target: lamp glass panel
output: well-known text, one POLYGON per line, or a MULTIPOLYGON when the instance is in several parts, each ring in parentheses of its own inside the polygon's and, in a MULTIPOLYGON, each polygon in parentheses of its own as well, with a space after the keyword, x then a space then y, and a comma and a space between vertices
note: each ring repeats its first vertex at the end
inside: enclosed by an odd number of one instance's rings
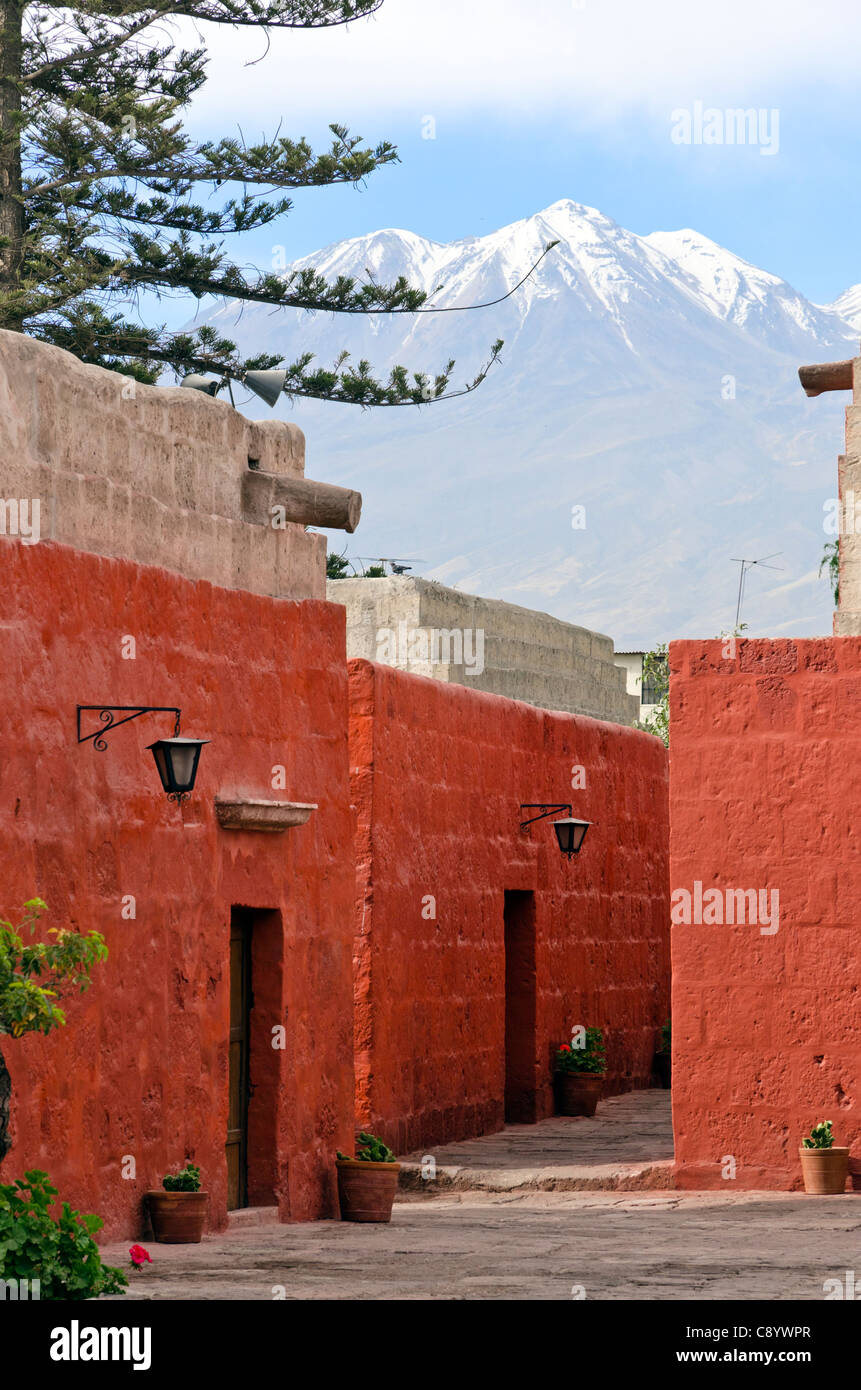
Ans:
POLYGON ((575 823, 572 829, 572 847, 574 852, 578 852, 585 838, 588 828, 588 822, 575 823))
POLYGON ((578 853, 581 847, 590 823, 586 821, 570 818, 563 818, 553 822, 561 852, 569 855, 578 853))
POLYGON ((172 761, 173 781, 178 790, 188 789, 193 777, 200 745, 196 743, 181 745, 175 743, 171 744, 168 755, 172 761))
POLYGON ((169 794, 193 790, 201 748, 208 740, 179 738, 161 740, 150 746, 154 756, 164 790, 169 794))
POLYGON ((151 747, 156 765, 164 790, 167 792, 171 790, 170 786, 168 765, 164 747, 160 742, 151 747))

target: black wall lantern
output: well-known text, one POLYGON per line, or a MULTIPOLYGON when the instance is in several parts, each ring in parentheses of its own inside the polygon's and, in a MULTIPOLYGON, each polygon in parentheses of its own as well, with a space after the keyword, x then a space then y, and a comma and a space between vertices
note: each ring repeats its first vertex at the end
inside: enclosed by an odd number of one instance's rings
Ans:
POLYGON ((181 710, 175 707, 111 706, 86 705, 77 707, 77 724, 78 744, 92 740, 97 751, 106 751, 105 733, 144 714, 165 712, 175 714, 174 737, 159 740, 147 747, 152 751, 163 788, 169 800, 180 803, 189 797, 194 787, 202 747, 210 741, 180 737, 181 710), (85 735, 81 731, 81 714, 86 711, 98 712, 101 728, 85 735), (116 718, 120 714, 124 717, 116 718))
POLYGON ((559 804, 551 805, 540 803, 522 803, 520 810, 532 809, 537 810, 539 814, 521 822, 521 831, 525 830, 533 823, 549 816, 567 812, 568 815, 553 822, 560 851, 570 859, 574 855, 578 854, 582 845, 591 822, 573 818, 571 804, 559 804))

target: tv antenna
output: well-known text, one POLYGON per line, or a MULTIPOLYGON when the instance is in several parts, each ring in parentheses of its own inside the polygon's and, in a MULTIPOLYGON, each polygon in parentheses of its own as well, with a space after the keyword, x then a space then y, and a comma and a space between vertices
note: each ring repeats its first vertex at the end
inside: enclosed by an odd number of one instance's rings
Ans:
POLYGON ((732 556, 732 563, 740 563, 740 570, 735 629, 739 628, 740 614, 744 591, 746 575, 748 570, 756 566, 782 571, 783 567, 771 565, 767 562, 779 556, 784 552, 777 552, 769 556, 758 559, 742 559, 732 556))
POLYGON ((414 565, 422 565, 427 563, 423 560, 414 558, 372 557, 365 557, 357 556, 356 558, 362 564, 366 563, 373 564, 384 569, 389 566, 391 575, 399 576, 411 571, 414 565))

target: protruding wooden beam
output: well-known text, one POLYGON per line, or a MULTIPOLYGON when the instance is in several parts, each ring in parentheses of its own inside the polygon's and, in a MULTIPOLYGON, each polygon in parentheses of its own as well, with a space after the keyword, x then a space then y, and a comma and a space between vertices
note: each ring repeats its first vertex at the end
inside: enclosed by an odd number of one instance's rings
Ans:
POLYGON ((362 496, 357 491, 298 477, 271 474, 250 469, 242 480, 242 502, 243 520, 254 524, 271 526, 284 521, 354 532, 361 516, 362 496))
POLYGON ((825 392, 853 389, 853 359, 844 361, 804 366, 800 367, 798 373, 801 384, 808 397, 815 397, 825 392))

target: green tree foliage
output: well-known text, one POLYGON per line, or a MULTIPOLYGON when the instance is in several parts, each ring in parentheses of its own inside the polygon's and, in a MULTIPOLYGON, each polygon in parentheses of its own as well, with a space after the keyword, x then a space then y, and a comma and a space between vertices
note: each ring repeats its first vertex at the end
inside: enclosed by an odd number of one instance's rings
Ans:
MULTIPOLYGON (((57 1001, 62 990, 76 989, 82 992, 89 987, 92 968, 109 954, 102 936, 96 931, 85 935, 63 927, 49 930, 50 941, 25 940, 25 934, 34 937, 38 918, 47 905, 36 897, 24 905, 22 922, 18 926, 0 919, 0 1035, 8 1034, 16 1038, 30 1032, 48 1033, 65 1024, 65 1014, 57 1001)), ((0 1051, 0 1161, 10 1148, 8 1129, 11 1083, 4 1059, 0 1051)))
POLYGON ((840 564, 839 549, 839 537, 825 544, 822 558, 818 572, 819 578, 825 569, 832 588, 835 607, 839 605, 839 568, 840 564))
POLYGON ((340 579, 349 577, 350 569, 350 562, 343 556, 329 551, 327 555, 326 575, 327 579, 340 579))
MULTIPOLYGON (((300 310, 325 310, 346 314, 435 312, 424 294, 401 277, 388 285, 341 276, 329 283, 312 268, 283 273, 247 270, 234 263, 226 248, 228 239, 274 223, 290 211, 293 190, 360 182, 398 159, 390 142, 368 145, 342 125, 331 125, 331 143, 321 150, 281 134, 249 144, 240 133, 196 144, 183 129, 182 113, 206 79, 206 47, 178 47, 176 20, 261 28, 307 29, 345 24, 378 10, 382 0, 80 0, 67 6, 56 0, 0 0, 0 327, 24 332, 94 362, 152 384, 167 367, 179 376, 195 370, 241 380, 245 370, 276 367, 282 360, 269 354, 241 358, 234 343, 206 324, 193 332, 170 332, 163 325, 142 326, 135 311, 142 292, 194 301, 210 296, 300 310)), ((429 375, 395 366, 384 381, 375 379, 369 363, 340 354, 330 368, 318 365, 307 352, 287 366, 286 394, 374 406, 418 404, 474 390, 500 355, 501 341, 490 347, 488 361, 473 380, 449 392, 454 362, 429 375)))
POLYGON ((667 747, 669 743, 669 682, 668 649, 667 644, 659 644, 653 650, 647 653, 644 658, 641 682, 641 690, 649 685, 652 698, 648 702, 656 706, 646 720, 637 720, 634 726, 659 737, 667 747))

